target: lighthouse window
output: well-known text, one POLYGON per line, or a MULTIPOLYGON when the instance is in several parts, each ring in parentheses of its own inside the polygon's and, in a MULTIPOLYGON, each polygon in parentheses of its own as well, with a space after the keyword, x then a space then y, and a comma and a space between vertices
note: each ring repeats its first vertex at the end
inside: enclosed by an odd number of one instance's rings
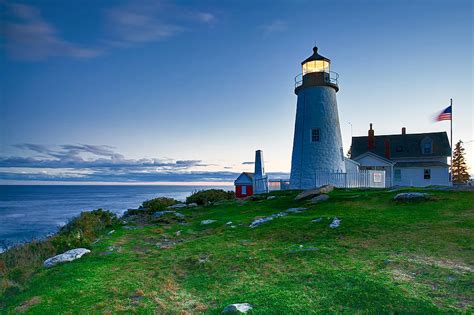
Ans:
POLYGON ((320 129, 318 128, 314 128, 312 129, 311 130, 311 142, 319 142, 320 140, 320 129))
POLYGON ((329 62, 322 60, 313 60, 315 61, 310 61, 303 64, 303 75, 308 74, 306 73, 321 72, 329 72, 329 62))

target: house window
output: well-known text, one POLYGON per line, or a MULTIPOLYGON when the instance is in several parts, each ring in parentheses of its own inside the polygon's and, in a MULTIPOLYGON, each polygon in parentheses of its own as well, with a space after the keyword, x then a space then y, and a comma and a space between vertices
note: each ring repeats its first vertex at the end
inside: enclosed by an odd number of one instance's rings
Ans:
POLYGON ((429 169, 424 169, 424 179, 429 179, 427 180, 431 179, 431 170, 429 169))
POLYGON ((432 150, 431 149, 431 143, 428 142, 424 144, 423 149, 423 154, 431 154, 432 150))
POLYGON ((421 145, 422 154, 426 155, 428 154, 432 154, 432 146, 433 142, 431 138, 427 137, 422 140, 421 145))
POLYGON ((320 140, 320 129, 318 128, 312 128, 311 131, 311 142, 319 142, 320 140))
POLYGON ((397 181, 401 181, 401 169, 395 169, 394 172, 394 180, 397 181))
POLYGON ((246 195, 247 193, 247 186, 242 186, 242 195, 246 195))

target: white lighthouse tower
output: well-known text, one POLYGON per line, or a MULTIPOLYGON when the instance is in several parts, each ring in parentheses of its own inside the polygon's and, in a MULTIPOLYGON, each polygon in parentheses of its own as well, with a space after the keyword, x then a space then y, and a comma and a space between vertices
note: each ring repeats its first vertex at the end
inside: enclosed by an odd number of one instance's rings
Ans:
POLYGON ((315 187, 316 177, 335 172, 345 172, 345 167, 336 97, 336 93, 339 89, 337 80, 338 74, 329 70, 332 61, 318 54, 318 48, 314 46, 313 55, 302 62, 302 73, 295 78, 295 93, 297 97, 297 105, 290 180, 290 189, 307 189, 315 187))

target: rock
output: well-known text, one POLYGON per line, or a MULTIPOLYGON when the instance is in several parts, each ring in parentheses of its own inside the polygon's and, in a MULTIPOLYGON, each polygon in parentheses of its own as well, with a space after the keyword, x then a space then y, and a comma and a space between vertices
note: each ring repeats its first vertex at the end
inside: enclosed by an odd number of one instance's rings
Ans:
POLYGON ((231 304, 226 306, 222 312, 223 314, 242 313, 246 313, 253 308, 251 304, 247 303, 239 303, 235 304, 231 304))
POLYGON ((331 192, 332 190, 333 192, 334 186, 332 185, 326 185, 319 187, 319 188, 307 190, 302 192, 295 197, 295 200, 299 200, 308 199, 322 194, 326 194, 331 192))
POLYGON ((276 198, 276 196, 269 196, 268 195, 267 200, 272 200, 276 198))
POLYGON ((90 253, 90 249, 81 248, 77 248, 65 252, 65 253, 49 258, 43 262, 44 267, 49 268, 54 266, 59 263, 73 261, 80 258, 81 257, 85 254, 90 253))
POLYGON ((266 222, 268 222, 274 219, 275 218, 286 216, 288 214, 285 212, 279 212, 281 213, 274 214, 270 216, 262 218, 257 219, 252 222, 249 227, 252 228, 254 228, 266 222))
POLYGON ((159 211, 154 213, 153 215, 156 219, 157 218, 161 217, 167 214, 171 214, 179 218, 183 218, 186 216, 180 213, 175 211, 166 210, 164 211, 159 211))
POLYGON ((175 245, 179 243, 176 241, 164 238, 165 239, 160 240, 156 245, 159 249, 169 249, 175 246, 175 245))
POLYGON ((232 225, 233 222, 231 221, 229 221, 225 224, 228 225, 232 225))
POLYGON ((217 220, 211 220, 207 219, 209 220, 203 220, 201 221, 201 225, 206 225, 211 224, 215 222, 217 222, 217 220))
POLYGON ((341 220, 336 217, 335 217, 329 226, 331 228, 336 228, 340 226, 341 220))
POLYGON ((188 207, 196 207, 199 205, 196 203, 192 203, 188 204, 188 207))
POLYGON ((314 222, 317 223, 322 221, 322 218, 316 218, 318 219, 314 219, 310 222, 314 222))
POLYGON ((300 213, 308 209, 306 208, 290 208, 286 210, 286 213, 300 213))
POLYGON ((428 195, 427 193, 414 192, 410 192, 408 193, 401 193, 397 194, 394 198, 394 200, 399 201, 403 201, 418 200, 425 199, 429 196, 428 195))
POLYGON ((311 199, 311 203, 315 204, 328 200, 330 197, 329 196, 325 194, 320 194, 322 195, 315 196, 315 197, 311 199))
POLYGON ((180 203, 172 205, 168 207, 166 208, 168 209, 179 209, 186 208, 187 206, 187 205, 183 203, 180 203))
POLYGON ((232 228, 236 228, 236 226, 234 225, 229 226, 232 228))
POLYGON ((268 222, 276 218, 282 217, 286 216, 291 213, 300 213, 308 209, 306 208, 290 208, 282 212, 271 215, 267 217, 255 219, 249 226, 250 228, 254 228, 266 222, 268 222))
POLYGON ((176 231, 175 234, 176 236, 180 236, 182 231, 180 230, 176 231))
POLYGON ((114 233, 115 231, 116 230, 112 230, 110 231, 106 234, 110 235, 114 233))

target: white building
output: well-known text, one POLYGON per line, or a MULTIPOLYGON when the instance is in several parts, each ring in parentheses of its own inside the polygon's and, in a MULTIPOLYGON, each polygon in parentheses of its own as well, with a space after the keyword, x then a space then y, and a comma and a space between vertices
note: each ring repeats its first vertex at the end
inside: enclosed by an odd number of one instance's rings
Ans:
POLYGON ((433 185, 438 185, 447 186, 451 185, 449 174, 449 166, 446 159, 451 155, 451 149, 446 132, 421 133, 417 134, 406 134, 406 129, 402 128, 401 134, 389 135, 376 135, 370 123, 370 128, 367 136, 352 138, 351 153, 351 159, 359 163, 359 169, 364 170, 385 170, 386 187, 397 186, 414 186, 421 187, 433 185))
POLYGON ((295 189, 308 189, 314 187, 316 174, 322 173, 345 172, 345 161, 338 115, 336 93, 339 89, 337 80, 338 75, 330 70, 331 63, 329 59, 318 54, 318 48, 314 46, 313 55, 302 62, 302 73, 295 78, 295 93, 297 97, 297 102, 290 181, 290 188, 295 189))

